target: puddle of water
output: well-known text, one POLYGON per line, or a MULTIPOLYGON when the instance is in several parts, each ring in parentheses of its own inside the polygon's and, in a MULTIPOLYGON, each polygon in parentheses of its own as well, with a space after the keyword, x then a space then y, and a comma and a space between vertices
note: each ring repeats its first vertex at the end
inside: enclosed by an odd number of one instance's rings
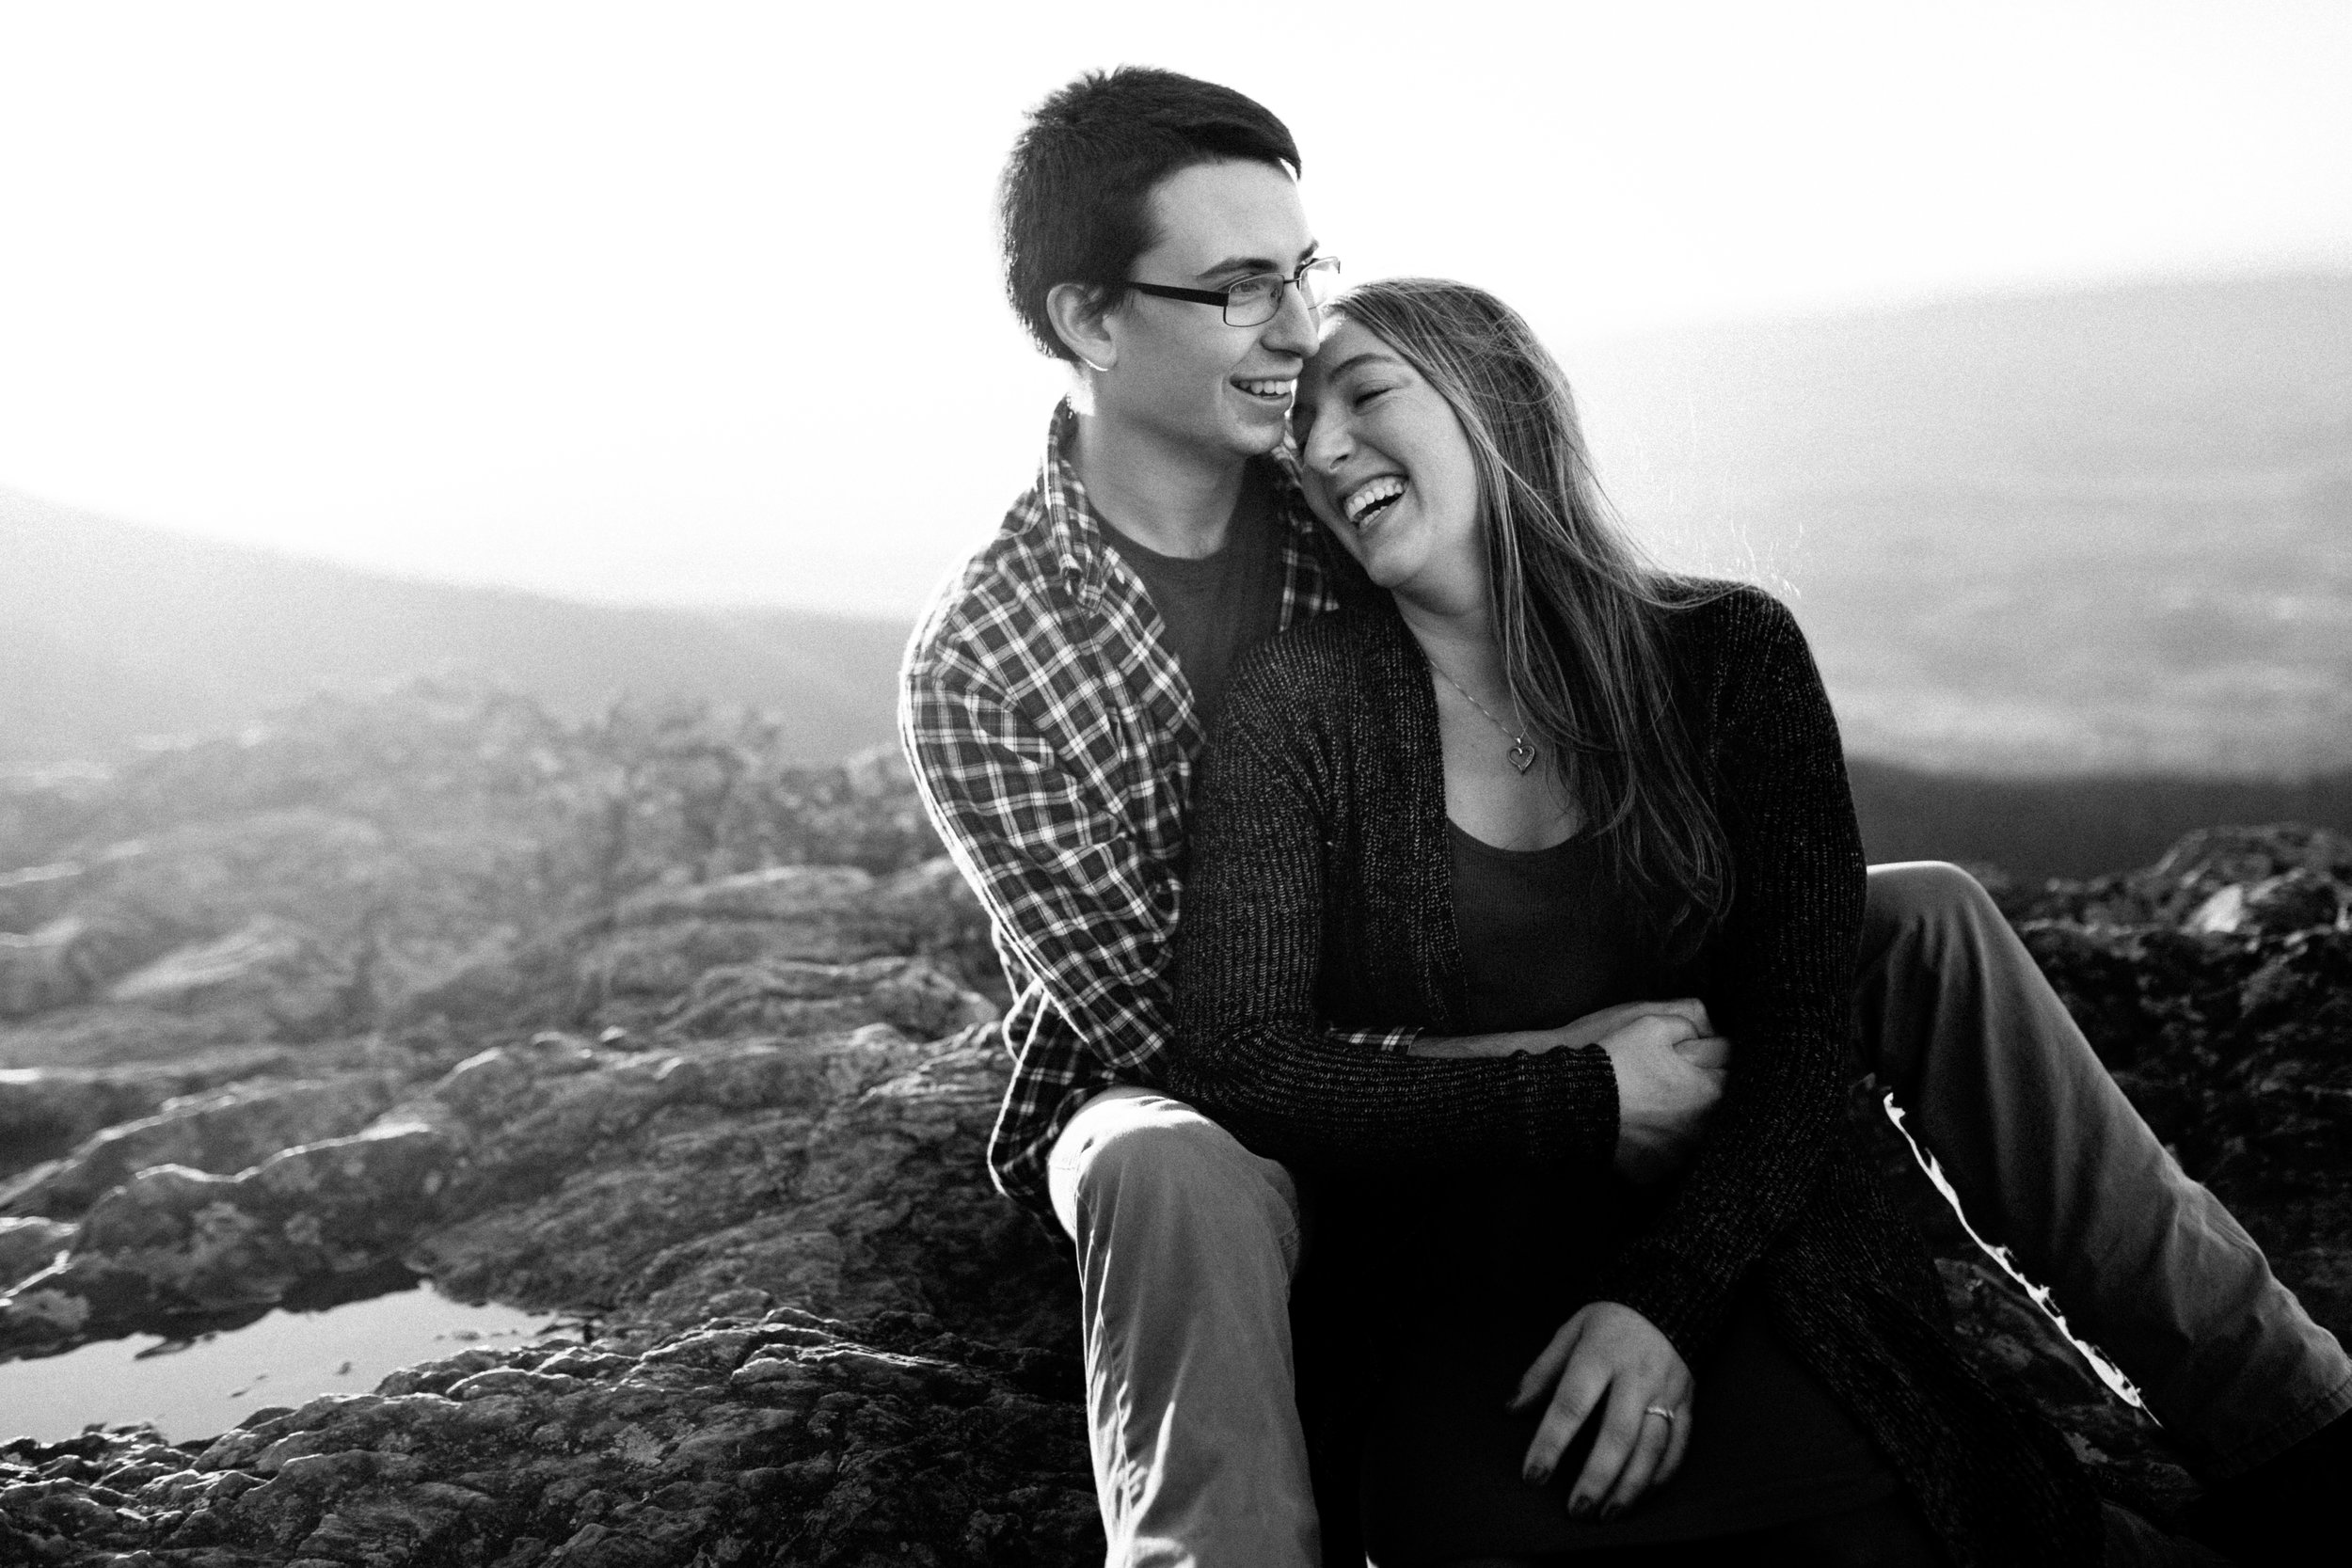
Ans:
POLYGON ((209 1437, 232 1427, 252 1410, 270 1405, 297 1406, 321 1393, 365 1393, 394 1370, 477 1346, 516 1346, 557 1327, 554 1322, 502 1306, 463 1306, 429 1287, 415 1287, 313 1310, 274 1310, 247 1325, 170 1340, 152 1334, 89 1343, 60 1354, 0 1363, 0 1442, 22 1434, 51 1442, 77 1434, 86 1423, 151 1421, 172 1442, 209 1437))

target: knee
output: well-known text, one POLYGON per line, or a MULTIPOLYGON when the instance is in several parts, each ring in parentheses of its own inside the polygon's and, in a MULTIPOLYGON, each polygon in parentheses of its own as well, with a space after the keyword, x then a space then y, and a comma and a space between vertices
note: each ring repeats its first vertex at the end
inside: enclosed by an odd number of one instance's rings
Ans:
POLYGON ((1881 929, 1885 941, 1939 953, 1973 946, 1988 933, 2005 926, 2002 915, 1980 882, 1962 867, 1941 861, 1918 861, 1870 867, 1867 889, 1868 924, 1881 929))
POLYGON ((1214 1181, 1225 1151, 1222 1146, 1234 1143, 1230 1133, 1206 1117, 1155 1115, 1105 1118, 1103 1125, 1080 1130, 1074 1151, 1082 1168, 1082 1183, 1090 1186, 1116 1186, 1135 1180, 1159 1186, 1214 1181))
POLYGON ((1072 1152, 1075 1162, 1077 1209, 1089 1227, 1166 1228, 1172 1224, 1225 1230, 1277 1222, 1292 1207, 1279 1191, 1272 1166, 1248 1152, 1229 1132, 1197 1112, 1179 1116, 1147 1115, 1104 1119, 1103 1126, 1080 1129, 1072 1152))

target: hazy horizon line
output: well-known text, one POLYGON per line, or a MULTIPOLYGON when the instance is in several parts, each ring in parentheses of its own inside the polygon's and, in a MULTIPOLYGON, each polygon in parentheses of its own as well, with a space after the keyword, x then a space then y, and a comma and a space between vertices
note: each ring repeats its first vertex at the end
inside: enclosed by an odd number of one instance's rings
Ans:
MULTIPOLYGON (((331 570, 387 583, 484 594, 590 609, 697 615, 781 612, 867 625, 911 625, 921 612, 920 604, 899 610, 845 609, 789 594, 755 597, 636 597, 588 591, 560 591, 502 577, 432 573, 227 536, 197 527, 107 510, 77 499, 13 484, 0 474, 0 499, 14 498, 40 509, 154 535, 167 542, 280 563, 331 570)), ((2352 283, 2352 252, 2287 264, 2225 264, 1992 285, 1890 291, 1883 297, 1832 307, 1709 315, 1565 340, 1556 345, 1565 358, 1578 352, 1687 336, 1888 319, 1970 303, 2020 303, 2229 283, 2352 283)))

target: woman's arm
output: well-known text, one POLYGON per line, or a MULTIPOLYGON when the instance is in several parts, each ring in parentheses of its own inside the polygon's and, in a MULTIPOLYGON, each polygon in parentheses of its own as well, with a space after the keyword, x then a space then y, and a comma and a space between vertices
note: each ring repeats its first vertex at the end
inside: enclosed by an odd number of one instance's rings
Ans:
POLYGON ((1609 1158, 1616 1146, 1618 1111, 1614 1073, 1600 1051, 1566 1049, 1501 1056, 1436 1056, 1445 1045, 1423 1038, 1411 1053, 1372 1051, 1331 1038, 1316 1001, 1326 935, 1323 842, 1332 817, 1327 802, 1327 744, 1299 682, 1261 662, 1232 687, 1216 740, 1203 761, 1189 836, 1190 865, 1176 943, 1173 1046, 1168 1058, 1167 1086, 1213 1115, 1263 1154, 1334 1166, 1440 1165, 1609 1158))
POLYGON ((1711 1340, 1738 1281, 1798 1213, 1841 1126, 1845 1050, 1865 891, 1864 861, 1833 713, 1801 631, 1785 608, 1762 594, 1747 593, 1704 610, 1727 622, 1713 665, 1725 673, 1711 714, 1718 730, 1718 805, 1735 869, 1734 905, 1712 944, 1719 958, 1708 1003, 1720 1027, 1739 1043, 1740 1060, 1682 1187, 1658 1227, 1625 1249, 1599 1295, 1632 1307, 1662 1330, 1691 1360, 1711 1340))

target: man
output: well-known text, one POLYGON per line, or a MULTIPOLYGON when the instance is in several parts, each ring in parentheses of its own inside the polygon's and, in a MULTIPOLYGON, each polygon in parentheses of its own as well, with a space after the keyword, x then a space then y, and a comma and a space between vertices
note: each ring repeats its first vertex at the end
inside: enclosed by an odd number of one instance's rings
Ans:
MULTIPOLYGON (((1191 771, 1236 651, 1368 589, 1300 505, 1281 451, 1293 388, 1316 341, 1316 304, 1332 279, 1297 195, 1298 150, 1279 119, 1240 93, 1168 72, 1132 68, 1080 78, 1041 103, 1010 157, 1001 190, 1008 293, 1040 346, 1071 366, 1073 392, 1053 422, 1039 480, 925 614, 903 668, 901 732, 934 823, 988 911, 1015 1000, 1003 1027, 1017 1066, 989 1151, 994 1180, 1074 1244, 1080 1274, 1093 1462, 1113 1564, 1304 1565, 1318 1561, 1318 1532, 1295 1395, 1288 1303, 1306 1217, 1294 1176, 1155 1087, 1168 1034, 1168 938, 1178 915, 1191 771)), ((1879 1078, 1895 1088, 1987 1232, 2057 1289, 2074 1323, 2118 1359, 2233 1505, 2217 1530, 2284 1518, 2306 1475, 2344 1473, 2352 1370, 2215 1199, 2179 1172, 2107 1077, 1980 889, 1951 867, 1874 869, 1858 1005, 1879 1078)), ((1555 1036, 1543 1070, 1590 1074, 1600 1041, 1617 1063, 1621 1148, 1650 1158, 1689 1147, 1721 1082, 1673 1047, 1690 1030, 1661 1008, 1634 1008, 1555 1036)), ((1361 1041, 1365 1049, 1424 1049, 1396 1037, 1361 1041)))

